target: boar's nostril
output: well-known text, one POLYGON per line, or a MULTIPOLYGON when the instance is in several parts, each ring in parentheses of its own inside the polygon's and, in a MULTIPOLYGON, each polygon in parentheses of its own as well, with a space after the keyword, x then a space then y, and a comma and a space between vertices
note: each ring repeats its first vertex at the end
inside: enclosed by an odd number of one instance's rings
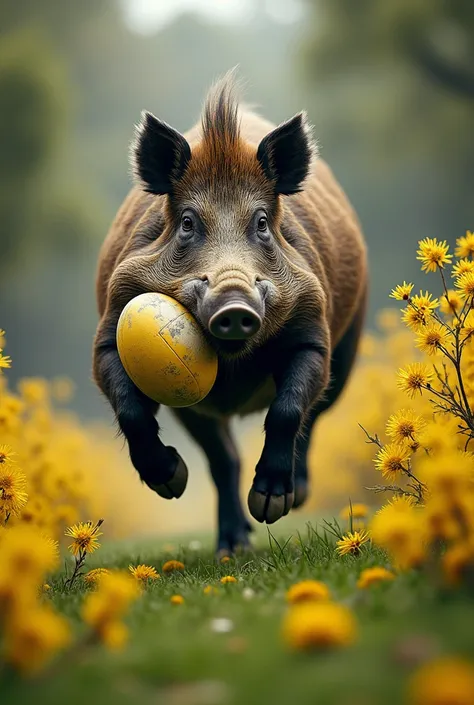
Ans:
POLYGON ((257 333, 261 326, 261 319, 259 315, 248 306, 244 304, 239 303, 235 304, 229 304, 220 309, 213 315, 209 321, 209 330, 216 338, 231 340, 242 340, 250 338, 257 333))

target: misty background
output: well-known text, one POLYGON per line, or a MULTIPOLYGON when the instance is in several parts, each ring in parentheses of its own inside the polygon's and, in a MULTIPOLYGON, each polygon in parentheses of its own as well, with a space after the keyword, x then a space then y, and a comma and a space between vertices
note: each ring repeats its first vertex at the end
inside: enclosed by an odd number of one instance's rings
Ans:
MULTIPOLYGON (((404 278, 428 286, 419 274, 414 255, 418 239, 429 236, 453 241, 474 225, 473 199, 474 171, 474 6, 471 0, 357 0, 83 0, 71 4, 58 0, 0 0, 0 327, 7 329, 8 353, 15 361, 9 377, 13 384, 21 376, 68 374, 78 386, 73 406, 82 417, 112 419, 110 410, 91 382, 91 347, 97 321, 94 286, 97 254, 111 220, 129 188, 128 146, 142 109, 148 109, 183 132, 197 120, 207 88, 218 76, 239 63, 247 101, 257 104, 264 115, 277 124, 302 109, 308 110, 324 160, 328 161, 359 214, 369 247, 371 286, 368 326, 373 325, 376 311, 388 303, 388 290, 404 278)), ((169 416, 165 421, 170 441, 177 442, 169 416)))

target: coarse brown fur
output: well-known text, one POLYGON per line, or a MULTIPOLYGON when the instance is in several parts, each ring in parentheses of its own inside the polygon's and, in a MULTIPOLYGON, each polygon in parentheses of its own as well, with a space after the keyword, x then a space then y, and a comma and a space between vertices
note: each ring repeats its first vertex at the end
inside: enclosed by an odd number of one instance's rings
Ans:
MULTIPOLYGON (((222 345, 206 333, 219 354, 219 373, 215 387, 201 404, 177 414, 194 437, 206 448, 205 435, 224 434, 223 450, 228 458, 227 419, 233 414, 242 414, 271 405, 266 424, 268 445, 286 414, 289 427, 295 417, 294 439, 304 434, 303 426, 312 417, 307 436, 332 387, 342 388, 352 365, 363 318, 367 285, 366 250, 357 217, 327 164, 321 158, 313 158, 302 183, 282 186, 278 194, 278 160, 271 140, 268 147, 263 141, 276 127, 251 111, 239 108, 231 78, 227 77, 209 93, 201 122, 183 136, 177 136, 176 156, 170 164, 169 192, 142 182, 153 170, 141 153, 147 146, 142 135, 154 137, 151 117, 140 127, 135 145, 135 171, 139 180, 123 203, 101 248, 97 279, 97 300, 101 318, 94 347, 94 377, 111 401, 123 432, 133 439, 136 429, 122 404, 134 396, 141 409, 147 402, 130 387, 118 395, 114 390, 110 368, 126 388, 114 346, 115 327, 122 308, 133 297, 148 290, 165 293, 181 301, 204 324, 201 284, 206 283, 205 299, 212 307, 228 292, 237 293, 256 307, 263 297, 265 314, 262 327, 253 338, 234 348, 222 345), (197 215, 202 233, 189 251, 179 243, 180 218, 187 208, 197 215), (270 237, 262 244, 249 225, 254 213, 266 213, 270 237), (216 428, 195 429, 199 412, 216 419, 216 428), (329 381, 337 355, 344 361, 339 379, 329 381), (291 399, 291 388, 306 387, 298 401, 291 399), (291 366, 296 355, 303 355, 300 365, 291 366), (277 370, 269 361, 278 358, 277 370)), ((265 495, 264 510, 250 506, 254 516, 270 521, 287 512, 294 481, 284 480, 284 490, 268 487, 269 465, 281 463, 267 447, 256 471, 268 479, 253 486, 258 496, 265 495), (272 500, 285 495, 284 510, 271 512, 272 500)), ((306 149, 315 152, 304 115, 299 115, 288 128, 306 149)), ((143 480, 155 488, 149 477, 138 468, 143 480)), ((291 148, 279 160, 292 159, 291 148)), ((291 444, 279 451, 282 459, 291 444)), ((286 470, 275 473, 286 478, 286 470)), ((212 469, 212 449, 208 453, 212 469)))

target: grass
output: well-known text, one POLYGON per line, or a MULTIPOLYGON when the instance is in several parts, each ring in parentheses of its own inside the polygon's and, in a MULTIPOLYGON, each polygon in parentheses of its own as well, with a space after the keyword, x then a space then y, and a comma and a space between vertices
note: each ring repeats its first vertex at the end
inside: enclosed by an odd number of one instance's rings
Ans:
MULTIPOLYGON (((411 573, 361 592, 355 585, 361 569, 386 562, 382 553, 368 548, 359 558, 335 556, 332 537, 307 525, 302 533, 285 538, 262 534, 255 552, 235 557, 225 564, 218 563, 210 549, 191 550, 186 542, 172 551, 152 540, 105 545, 89 559, 89 568, 101 566, 127 568, 129 563, 154 565, 160 573, 163 562, 171 557, 184 561, 186 571, 165 576, 148 586, 142 598, 133 607, 127 620, 132 635, 125 651, 113 654, 98 645, 70 653, 54 664, 52 673, 33 682, 21 681, 6 672, 0 680, 0 701, 13 705, 33 702, 38 705, 101 703, 112 702, 117 705, 156 705, 163 702, 172 705, 268 704, 383 705, 403 703, 407 677, 422 659, 444 653, 474 656, 474 601, 463 595, 438 591, 421 575, 411 573), (356 645, 335 652, 306 654, 290 652, 280 637, 281 621, 286 609, 285 590, 293 583, 306 577, 326 581, 335 599, 350 606, 358 616, 359 634, 356 645), (213 619, 230 619, 233 629, 226 634, 213 631, 213 619), (220 577, 229 573, 239 579, 236 584, 219 585, 220 577), (169 599, 175 593, 186 598, 182 606, 171 606, 169 599), (217 585, 219 593, 205 596, 203 589, 206 584, 217 585), (245 588, 255 591, 249 600, 245 588)), ((78 636, 84 629, 78 616, 86 589, 80 582, 68 593, 62 593, 60 579, 50 581, 53 589, 45 596, 73 621, 78 636)))

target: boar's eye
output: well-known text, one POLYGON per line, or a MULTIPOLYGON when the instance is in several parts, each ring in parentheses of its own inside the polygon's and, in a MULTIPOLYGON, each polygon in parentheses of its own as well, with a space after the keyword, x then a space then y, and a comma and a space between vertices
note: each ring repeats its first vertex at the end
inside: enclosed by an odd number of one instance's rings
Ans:
POLYGON ((193 228, 194 225, 191 217, 187 215, 186 215, 182 217, 181 224, 182 229, 186 232, 190 232, 193 228))
POLYGON ((258 220, 257 225, 259 232, 265 232, 267 228, 267 217, 265 216, 260 216, 258 220))

